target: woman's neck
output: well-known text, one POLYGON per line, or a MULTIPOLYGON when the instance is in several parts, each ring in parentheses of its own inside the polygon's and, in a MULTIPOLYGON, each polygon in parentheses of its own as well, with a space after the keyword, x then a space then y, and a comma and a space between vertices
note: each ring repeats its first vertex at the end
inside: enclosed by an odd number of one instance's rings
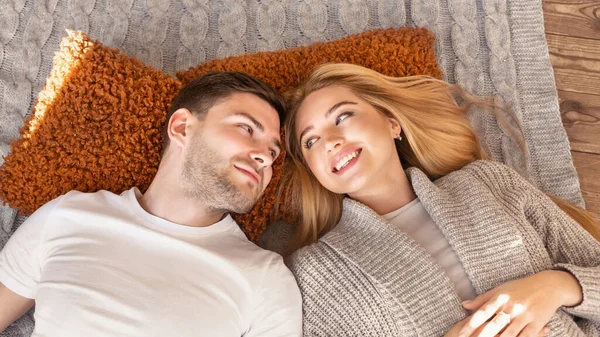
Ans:
POLYGON ((381 215, 389 213, 402 207, 414 200, 417 197, 413 190, 411 185, 403 169, 401 168, 393 172, 387 171, 390 173, 381 176, 377 181, 370 184, 368 188, 349 195, 353 199, 358 201, 373 209, 376 213, 381 215))

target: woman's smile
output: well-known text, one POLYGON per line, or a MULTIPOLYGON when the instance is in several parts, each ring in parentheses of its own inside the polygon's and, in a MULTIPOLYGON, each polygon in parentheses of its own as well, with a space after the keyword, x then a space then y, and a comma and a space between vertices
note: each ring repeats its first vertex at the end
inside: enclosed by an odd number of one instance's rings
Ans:
POLYGON ((332 172, 335 174, 341 175, 353 166, 359 159, 362 148, 357 149, 351 149, 343 151, 339 154, 335 156, 332 162, 332 172))

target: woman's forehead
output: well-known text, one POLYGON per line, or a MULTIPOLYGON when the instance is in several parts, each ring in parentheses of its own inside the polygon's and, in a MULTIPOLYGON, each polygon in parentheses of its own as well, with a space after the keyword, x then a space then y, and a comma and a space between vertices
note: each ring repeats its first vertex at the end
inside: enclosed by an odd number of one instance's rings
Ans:
POLYGON ((342 101, 350 100, 358 102, 362 100, 358 97, 349 89, 345 87, 337 85, 332 85, 312 92, 306 97, 300 105, 298 110, 297 117, 296 116, 298 123, 303 117, 306 118, 317 117, 313 115, 320 115, 324 116, 327 111, 336 104, 342 101))

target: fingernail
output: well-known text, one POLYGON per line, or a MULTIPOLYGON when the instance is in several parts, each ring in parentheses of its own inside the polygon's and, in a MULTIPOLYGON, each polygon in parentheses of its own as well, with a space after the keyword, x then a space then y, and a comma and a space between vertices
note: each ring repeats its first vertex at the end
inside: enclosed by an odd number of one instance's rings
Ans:
MULTIPOLYGON (((470 303, 472 302, 470 300, 466 300, 460 303, 464 306, 469 304, 470 303)), ((461 337, 463 336, 458 336, 461 337)))

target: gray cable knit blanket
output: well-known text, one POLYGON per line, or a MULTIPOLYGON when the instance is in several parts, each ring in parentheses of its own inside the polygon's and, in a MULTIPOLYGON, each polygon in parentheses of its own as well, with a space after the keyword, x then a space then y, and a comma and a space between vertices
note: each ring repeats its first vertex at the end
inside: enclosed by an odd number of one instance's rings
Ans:
MULTIPOLYGON (((541 0, 214 0, 3 0, 0 5, 0 156, 8 153, 11 140, 15 137, 51 69, 52 59, 66 28, 81 30, 106 44, 138 57, 147 64, 171 74, 207 60, 246 53, 295 47, 313 42, 331 40, 372 29, 415 25, 429 28, 437 35, 436 52, 445 80, 459 84, 473 94, 487 96, 496 95, 509 105, 520 121, 527 141, 528 156, 521 156, 515 142, 511 140, 506 126, 502 126, 489 116, 474 114, 473 122, 493 157, 512 166, 543 190, 583 205, 577 177, 570 154, 568 141, 560 119, 555 85, 544 34, 541 0)), ((4 246, 9 237, 23 220, 14 210, 5 206, 0 208, 0 247, 4 246)), ((30 312, 0 336, 28 336, 33 328, 33 320, 30 312)))

